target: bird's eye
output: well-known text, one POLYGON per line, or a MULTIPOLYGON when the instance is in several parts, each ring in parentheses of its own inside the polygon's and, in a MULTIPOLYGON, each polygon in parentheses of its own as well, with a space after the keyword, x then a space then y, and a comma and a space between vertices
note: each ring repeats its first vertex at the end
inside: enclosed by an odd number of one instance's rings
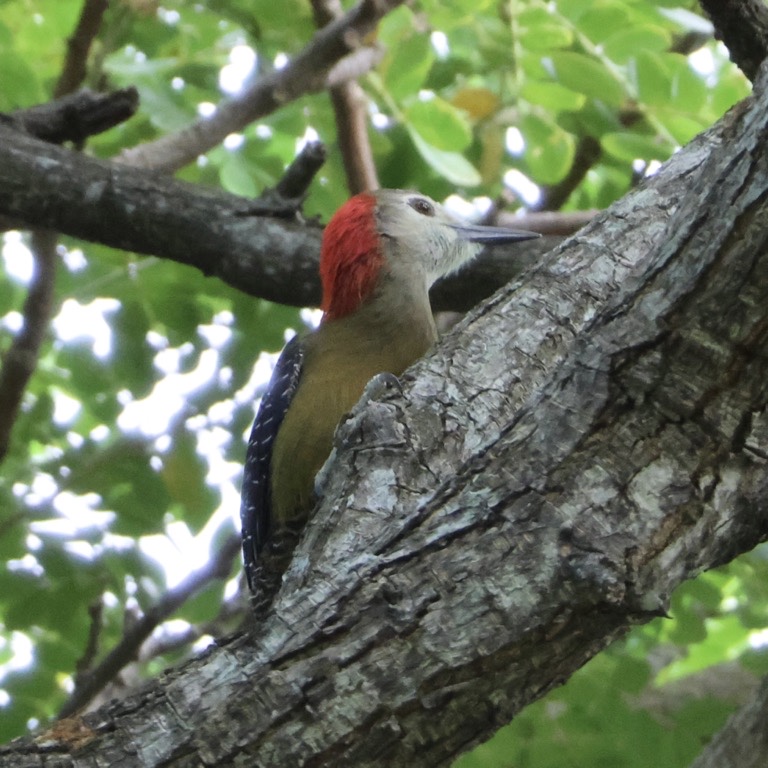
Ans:
POLYGON ((429 201, 423 198, 411 198, 407 203, 418 213, 427 216, 434 216, 435 212, 434 207, 429 201))

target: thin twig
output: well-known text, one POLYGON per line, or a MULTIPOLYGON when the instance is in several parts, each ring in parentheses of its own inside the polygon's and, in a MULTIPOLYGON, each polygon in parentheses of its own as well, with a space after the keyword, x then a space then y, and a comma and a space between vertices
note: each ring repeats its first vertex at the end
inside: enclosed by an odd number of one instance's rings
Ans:
POLYGON ((89 605, 88 611, 90 622, 87 644, 82 656, 76 663, 75 686, 77 687, 79 683, 88 673, 98 653, 99 641, 101 634, 104 603, 100 597, 89 605))
POLYGON ((108 0, 85 0, 77 25, 67 44, 67 52, 61 73, 54 91, 54 99, 73 92, 85 81, 87 60, 91 46, 101 27, 104 14, 109 4, 108 0))
POLYGON ((358 83, 351 81, 330 89, 330 96, 335 116, 339 148, 341 152, 349 193, 353 194, 378 189, 380 185, 368 136, 367 97, 358 83))
POLYGON ((27 384, 36 367, 40 348, 47 330, 52 307, 55 282, 56 248, 56 234, 48 231, 38 231, 33 234, 31 245, 34 263, 34 270, 22 312, 23 325, 3 357, 0 372, 0 462, 6 456, 10 444, 11 434, 27 384))

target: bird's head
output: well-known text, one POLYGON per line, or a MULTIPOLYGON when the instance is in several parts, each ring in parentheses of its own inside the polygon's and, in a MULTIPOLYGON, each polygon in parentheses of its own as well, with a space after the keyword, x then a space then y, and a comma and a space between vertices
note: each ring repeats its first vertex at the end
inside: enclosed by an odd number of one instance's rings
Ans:
POLYGON ((322 307, 325 319, 334 320, 354 312, 373 295, 382 274, 388 274, 398 279, 421 283, 426 291, 437 279, 454 271, 478 254, 485 245, 495 245, 536 238, 537 234, 504 228, 465 224, 453 219, 443 207, 425 195, 410 191, 385 189, 353 196, 335 213, 325 229, 321 250, 320 272, 323 290, 322 307))

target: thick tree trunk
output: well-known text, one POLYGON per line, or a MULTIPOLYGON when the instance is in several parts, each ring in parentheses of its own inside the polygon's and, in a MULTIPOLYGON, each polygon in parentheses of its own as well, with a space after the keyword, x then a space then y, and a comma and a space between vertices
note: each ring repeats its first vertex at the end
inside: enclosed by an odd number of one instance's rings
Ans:
POLYGON ((569 241, 519 284, 507 288, 481 307, 396 387, 384 379, 369 386, 370 403, 358 407, 338 432, 336 453, 322 475, 323 499, 272 613, 262 626, 157 679, 146 691, 37 738, 0 748, 0 766, 193 765, 431 766, 444 765, 568 676, 631 624, 664 613, 670 593, 681 582, 750 548, 768 536, 768 196, 768 101, 765 72, 754 96, 674 157, 660 172, 569 241))

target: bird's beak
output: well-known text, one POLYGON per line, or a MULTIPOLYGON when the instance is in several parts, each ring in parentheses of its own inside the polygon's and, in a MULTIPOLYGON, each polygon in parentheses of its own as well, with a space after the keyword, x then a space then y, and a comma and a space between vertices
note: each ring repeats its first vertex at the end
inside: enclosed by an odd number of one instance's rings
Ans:
POLYGON ((498 245, 532 239, 540 237, 540 234, 526 231, 514 230, 502 227, 497 227, 467 224, 450 224, 457 233, 460 238, 467 241, 480 244, 498 245))

